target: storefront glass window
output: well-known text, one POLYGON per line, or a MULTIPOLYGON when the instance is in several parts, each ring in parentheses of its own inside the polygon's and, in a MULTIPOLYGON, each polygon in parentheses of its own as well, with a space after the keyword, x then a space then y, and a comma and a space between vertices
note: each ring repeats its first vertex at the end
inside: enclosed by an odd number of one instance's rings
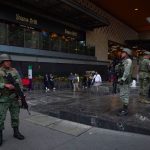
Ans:
POLYGON ((65 35, 54 33, 56 32, 49 33, 49 32, 45 30, 41 31, 36 30, 30 27, 22 26, 24 25, 19 25, 11 23, 7 23, 1 22, 0 25, 0 44, 7 44, 11 46, 16 46, 30 48, 45 50, 53 51, 57 51, 61 52, 78 54, 83 55, 95 56, 95 47, 86 46, 86 42, 82 40, 82 41, 76 36, 69 35, 63 34, 65 35))
POLYGON ((39 48, 44 50, 48 50, 49 48, 49 33, 45 31, 43 31, 40 33, 39 42, 39 48))
POLYGON ((13 24, 9 24, 8 27, 8 41, 9 45, 15 46, 19 46, 23 47, 24 45, 24 29, 18 25, 13 24))
POLYGON ((3 23, 0 23, 0 44, 7 44, 7 35, 6 37, 7 33, 7 24, 3 23))
POLYGON ((25 29, 25 34, 24 45, 25 47, 38 49, 39 47, 39 32, 34 30, 29 29, 25 29))

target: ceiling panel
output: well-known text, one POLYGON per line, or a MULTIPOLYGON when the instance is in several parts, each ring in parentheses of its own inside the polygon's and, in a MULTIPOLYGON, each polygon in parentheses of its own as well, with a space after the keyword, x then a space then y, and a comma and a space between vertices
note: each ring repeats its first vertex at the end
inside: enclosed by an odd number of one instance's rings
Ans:
POLYGON ((84 10, 83 8, 73 1, 63 0, 4 0, 0 0, 0 4, 2 4, 6 6, 14 7, 16 9, 23 10, 26 12, 31 13, 35 15, 39 15, 48 19, 51 19, 57 21, 55 22, 60 22, 65 25, 67 24, 71 26, 72 27, 76 26, 77 29, 88 30, 90 30, 96 27, 106 26, 110 24, 109 23, 108 20, 101 16, 96 16, 96 14, 93 15, 93 12, 90 10, 84 10))
POLYGON ((94 3, 98 6, 102 8, 113 15, 114 16, 128 25, 134 29, 139 32, 141 32, 145 31, 150 30, 150 22, 149 24, 146 20, 147 17, 150 17, 150 0, 89 0, 94 3), (133 10, 137 8, 139 9, 137 10, 133 10))

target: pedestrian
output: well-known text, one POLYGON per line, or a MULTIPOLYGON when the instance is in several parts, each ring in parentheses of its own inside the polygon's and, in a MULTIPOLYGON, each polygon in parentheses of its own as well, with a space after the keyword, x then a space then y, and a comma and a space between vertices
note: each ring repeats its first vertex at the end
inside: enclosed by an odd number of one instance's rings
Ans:
POLYGON ((88 80, 87 78, 88 82, 87 80, 88 88, 91 88, 93 76, 91 72, 88 76, 88 80))
POLYGON ((140 87, 140 91, 139 96, 140 94, 140 99, 139 101, 143 103, 150 104, 149 90, 150 82, 150 59, 149 61, 150 57, 150 52, 146 51, 145 50, 143 58, 140 63, 139 66, 139 77, 140 87))
POLYGON ((79 75, 75 73, 73 81, 73 91, 76 92, 74 91, 79 91, 79 84, 80 78, 79 80, 79 75))
POLYGON ((73 89, 73 81, 74 77, 73 73, 70 73, 69 77, 68 78, 68 79, 70 83, 71 89, 73 89))
POLYGON ((50 74, 49 77, 49 81, 50 87, 53 91, 56 90, 54 81, 54 77, 53 74, 50 74))
POLYGON ((49 78, 48 74, 45 74, 44 77, 44 84, 46 92, 50 91, 49 90, 49 78))
POLYGON ((87 84, 88 80, 86 73, 83 77, 82 81, 82 85, 83 89, 85 89, 89 86, 87 85, 88 83, 87 84))
POLYGON ((116 68, 118 71, 118 80, 120 92, 120 98, 123 104, 123 106, 119 111, 117 114, 119 116, 124 116, 128 114, 128 109, 129 99, 129 95, 130 89, 129 91, 131 81, 132 67, 132 61, 130 57, 131 55, 131 50, 127 48, 123 48, 121 55, 121 61, 116 67, 116 68))
POLYGON ((21 140, 22 140, 25 138, 19 131, 19 116, 20 108, 18 98, 15 91, 15 87, 6 80, 5 76, 10 73, 13 76, 17 83, 19 83, 19 84, 22 89, 22 85, 19 73, 18 72, 15 68, 12 68, 12 61, 10 55, 6 54, 1 54, 0 57, 0 95, 1 93, 0 100, 0 145, 2 145, 3 141, 3 137, 4 123, 6 116, 8 108, 9 109, 11 117, 11 125, 13 129, 14 133, 13 136, 18 139, 21 140))
POLYGON ((96 90, 98 93, 99 87, 102 83, 102 79, 99 73, 98 75, 98 72, 95 72, 95 73, 94 77, 93 75, 92 84, 95 88, 96 86, 96 90))
POLYGON ((114 75, 114 66, 113 62, 109 64, 111 65, 108 66, 108 81, 111 82, 113 81, 114 75))

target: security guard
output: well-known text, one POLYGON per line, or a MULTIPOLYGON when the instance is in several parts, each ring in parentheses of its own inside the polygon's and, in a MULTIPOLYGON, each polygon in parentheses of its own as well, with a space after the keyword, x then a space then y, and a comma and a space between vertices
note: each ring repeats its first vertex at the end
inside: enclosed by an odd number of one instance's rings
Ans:
POLYGON ((6 54, 1 54, 0 57, 0 145, 2 145, 3 141, 3 135, 4 123, 6 116, 7 110, 9 109, 11 117, 11 124, 14 131, 14 137, 20 140, 23 140, 24 138, 24 136, 20 133, 18 127, 19 129, 19 116, 20 108, 19 103, 17 97, 15 93, 15 89, 13 85, 8 82, 5 78, 5 76, 9 73, 13 76, 17 83, 18 82, 22 87, 20 77, 16 69, 11 67, 11 65, 12 61, 10 56, 6 54))
POLYGON ((130 58, 131 54, 131 50, 127 48, 123 48, 121 55, 121 61, 122 59, 120 67, 121 72, 120 70, 119 75, 119 76, 118 80, 120 92, 120 99, 121 99, 123 104, 123 108, 119 110, 120 111, 116 114, 119 116, 124 116, 128 114, 128 109, 129 99, 129 95, 130 89, 129 91, 129 86, 131 82, 131 78, 132 66, 132 60, 130 58))
POLYGON ((150 104, 150 98, 148 98, 149 93, 150 79, 150 52, 146 51, 145 50, 143 58, 140 63, 139 68, 139 73, 140 89, 140 102, 148 104, 150 104))

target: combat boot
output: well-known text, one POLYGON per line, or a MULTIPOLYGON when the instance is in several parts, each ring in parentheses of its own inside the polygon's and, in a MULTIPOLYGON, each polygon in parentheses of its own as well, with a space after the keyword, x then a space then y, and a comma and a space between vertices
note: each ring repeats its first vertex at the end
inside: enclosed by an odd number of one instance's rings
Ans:
POLYGON ((21 140, 23 140, 25 138, 19 131, 18 127, 14 127, 13 130, 14 128, 14 135, 13 136, 18 139, 21 140))
POLYGON ((2 145, 3 141, 3 134, 1 129, 0 131, 0 147, 2 145))
POLYGON ((128 115, 128 105, 123 105, 123 108, 120 110, 119 111, 117 114, 119 116, 124 116, 128 115))

